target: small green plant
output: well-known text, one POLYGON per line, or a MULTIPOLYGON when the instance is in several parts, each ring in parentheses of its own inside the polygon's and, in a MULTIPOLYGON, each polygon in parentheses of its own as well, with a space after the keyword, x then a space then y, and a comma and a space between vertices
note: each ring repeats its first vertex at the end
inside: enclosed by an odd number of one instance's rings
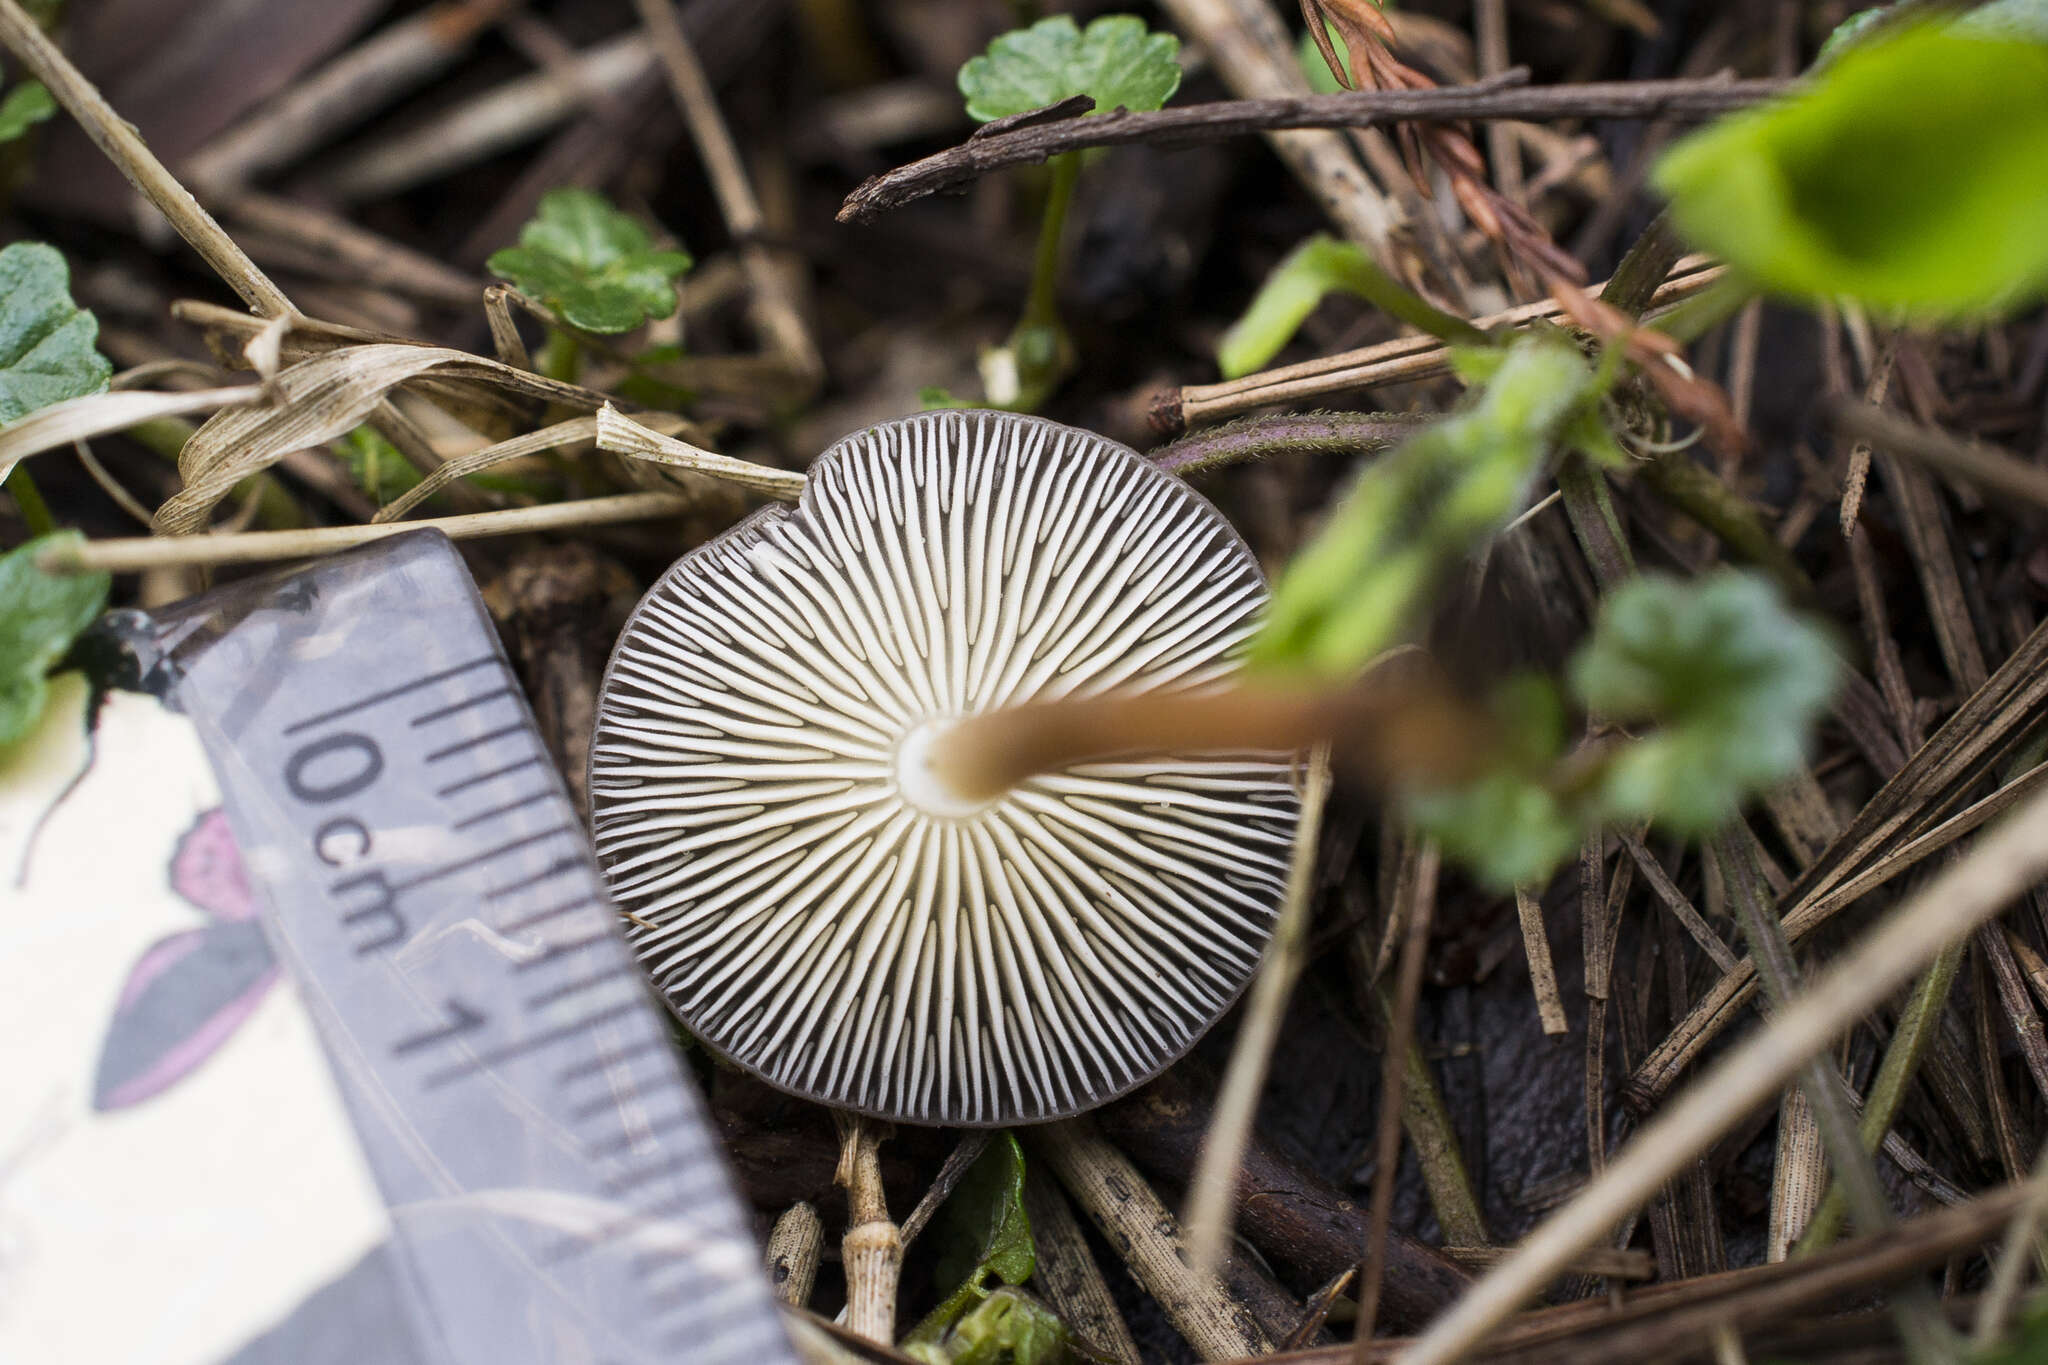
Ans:
POLYGON ((340 441, 352 480, 380 507, 401 496, 420 482, 420 475, 391 442, 371 427, 364 425, 352 429, 340 441))
POLYGON ((1447 573, 1499 531, 1523 509, 1548 456, 1558 447, 1584 447, 1612 460, 1618 456, 1600 418, 1599 403, 1611 378, 1558 336, 1532 333, 1505 350, 1463 350, 1457 358, 1475 389, 1464 409, 1421 432, 1370 465, 1315 539, 1281 575, 1266 623, 1250 649, 1250 665, 1269 672, 1339 681, 1406 637, 1447 573))
POLYGON ((1671 148, 1654 172, 1683 233, 1767 291, 1820 302, 1845 295, 1878 309, 1927 320, 1979 317, 2016 308, 2048 293, 2048 81, 2048 43, 1990 38, 1979 24, 1889 23, 1837 47, 1808 90, 1769 106, 1720 120, 1671 148))
POLYGON ((74 532, 60 532, 30 541, 0 558, 0 746, 16 743, 32 732, 43 713, 47 699, 47 674, 67 653, 74 639, 100 614, 111 583, 106 574, 63 576, 48 575, 36 566, 38 554, 56 547, 83 544, 83 537, 74 532))
POLYGON ((1501 888, 1542 882, 1597 828, 1652 821, 1673 833, 1705 838, 1726 825, 1743 801, 1795 773, 1811 733, 1839 683, 1840 665, 1824 627, 1789 610, 1765 579, 1726 569, 1695 581, 1650 574, 1630 580, 1604 602, 1593 632, 1572 660, 1567 676, 1573 703, 1609 723, 1637 727, 1641 732, 1565 758, 1562 699, 1543 679, 1521 678, 1495 698, 1497 729, 1511 741, 1499 764, 1460 788, 1410 793, 1406 803, 1410 818, 1485 882, 1501 888))
MULTIPOLYGON (((578 331, 595 335, 615 335, 635 330, 653 319, 673 316, 679 305, 677 282, 695 263, 687 251, 656 248, 647 229, 594 191, 562 187, 544 195, 533 218, 521 228, 519 245, 492 253, 487 268, 578 331)), ((551 331, 541 368, 555 377, 573 381, 578 371, 580 349, 573 334, 551 331)))
POLYGON ((989 1293, 935 1342, 909 1342, 903 1347, 905 1354, 925 1365, 1056 1365, 1074 1358, 1073 1344, 1063 1323, 1051 1309, 1017 1288, 1004 1286, 989 1293))
POLYGON ((1441 338, 1463 344, 1485 344, 1488 339, 1466 321, 1437 309, 1387 275, 1362 247, 1318 233, 1303 241, 1270 273, 1247 310, 1225 334, 1218 346, 1218 365, 1226 379, 1235 379, 1265 366, 1283 349, 1310 315, 1333 292, 1361 297, 1389 314, 1441 338))
MULTIPOLYGON (((1158 110, 1177 91, 1182 73, 1176 60, 1178 38, 1148 31, 1142 20, 1130 15, 1102 15, 1082 29, 1067 15, 1056 15, 995 38, 986 51, 963 64, 957 80, 970 117, 983 122, 1021 114, 1083 95, 1094 100, 1094 113, 1158 110)), ((1043 404, 1074 365, 1072 343, 1058 316, 1058 285, 1064 227, 1082 165, 1080 152, 1054 156, 1030 290, 1022 317, 1005 345, 986 356, 982 366, 988 401, 997 406, 1029 411, 1043 404)))
MULTIPOLYGON (((943 1247, 936 1272, 940 1283, 957 1283, 957 1288, 905 1337, 906 1346, 938 1347, 951 1331, 988 1299, 994 1282, 1016 1287, 1030 1278, 1035 1268, 1035 1248, 1024 1204, 1025 1158, 1013 1134, 1004 1131, 976 1160, 944 1205, 939 1233, 943 1247)), ((941 1362, 960 1358, 943 1351, 933 1358, 941 1362)))
MULTIPOLYGON (((1570 702, 1609 723, 1649 727, 1642 734, 1567 756, 1566 696, 1541 678, 1514 678, 1489 705, 1498 748, 1485 771, 1457 786, 1406 793, 1409 817, 1482 880, 1502 888, 1542 881, 1594 830, 1616 822, 1653 820, 1684 835, 1710 834, 1729 818, 1741 801, 1790 775, 1839 675, 1825 633, 1788 610, 1764 580, 1729 571, 1690 582, 1651 576, 1633 579, 1612 593, 1569 671, 1570 702)), ((1270 675, 1339 682, 1412 634, 1446 578, 1521 511, 1548 461, 1573 450, 1610 465, 1623 462, 1602 410, 1614 361, 1595 366, 1560 338, 1538 332, 1508 347, 1458 352, 1461 371, 1474 389, 1464 408, 1375 461, 1278 583, 1267 621, 1250 649, 1250 665, 1270 675)))

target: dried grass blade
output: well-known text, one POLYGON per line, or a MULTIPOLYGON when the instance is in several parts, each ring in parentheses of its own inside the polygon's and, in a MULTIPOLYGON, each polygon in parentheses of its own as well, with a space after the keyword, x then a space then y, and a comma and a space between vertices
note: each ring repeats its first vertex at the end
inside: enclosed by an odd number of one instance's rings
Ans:
POLYGON ((372 522, 380 524, 396 521, 445 488, 459 480, 507 462, 537 454, 550 449, 594 441, 597 428, 596 419, 583 417, 563 422, 450 459, 375 514, 372 522))
POLYGON ((456 540, 577 528, 682 515, 692 509, 690 498, 669 493, 637 493, 530 507, 468 514, 408 523, 197 536, 102 539, 46 551, 36 562, 48 573, 131 572, 163 567, 265 562, 311 557, 426 528, 436 529, 456 540))
POLYGON ((261 409, 217 413, 187 442, 179 462, 187 486, 158 509, 156 524, 163 534, 190 534, 204 528, 216 503, 243 477, 269 466, 289 452, 335 439, 369 418, 393 390, 407 383, 436 377, 478 380, 527 395, 589 406, 603 399, 589 391, 557 384, 467 352, 402 342, 383 342, 342 348, 301 361, 280 372, 270 389, 275 402, 261 409))
POLYGON ((733 483, 789 501, 801 496, 807 478, 801 472, 777 469, 705 450, 673 437, 663 435, 605 405, 596 416, 597 447, 608 452, 682 469, 733 483))
POLYGON ((123 430, 157 419, 261 404, 266 392, 262 385, 241 385, 177 393, 118 390, 60 402, 41 408, 0 431, 0 477, 4 477, 23 458, 123 430))

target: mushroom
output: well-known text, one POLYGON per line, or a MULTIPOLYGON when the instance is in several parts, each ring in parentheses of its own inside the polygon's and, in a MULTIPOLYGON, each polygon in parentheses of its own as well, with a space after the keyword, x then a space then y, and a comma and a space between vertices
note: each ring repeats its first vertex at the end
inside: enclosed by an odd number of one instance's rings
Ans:
POLYGON ((841 441, 818 460, 796 505, 768 508, 677 562, 643 599, 620 638, 603 683, 589 772, 595 846, 639 957, 682 1024, 714 1050, 779 1087, 846 1109, 912 1122, 989 1126, 1070 1116, 1133 1089, 1182 1055, 1238 996, 1255 968, 1283 893, 1298 817, 1294 755, 1264 751, 1096 758, 1025 776, 993 794, 962 791, 936 760, 964 717, 1000 729, 1002 711, 1030 701, 1213 690, 1228 680, 1267 597, 1255 558, 1216 508, 1127 448, 1049 421, 1006 413, 949 411, 880 424, 841 441))

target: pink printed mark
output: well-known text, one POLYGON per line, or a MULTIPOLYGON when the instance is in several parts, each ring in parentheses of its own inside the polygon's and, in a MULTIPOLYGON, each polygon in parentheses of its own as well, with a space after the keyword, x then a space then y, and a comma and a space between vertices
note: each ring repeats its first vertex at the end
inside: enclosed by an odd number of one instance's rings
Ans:
POLYGON ((239 921, 254 919, 256 912, 254 898, 244 865, 223 810, 218 806, 204 813, 180 841, 171 861, 171 887, 180 895, 220 920, 239 921))
POLYGON ((151 946, 136 962, 120 992, 101 1052, 94 1082, 94 1107, 102 1112, 125 1108, 153 1097, 199 1067, 233 1036, 257 1008, 281 972, 258 921, 248 877, 222 810, 207 811, 181 839, 167 869, 171 888, 213 918, 206 926, 173 934, 151 946))

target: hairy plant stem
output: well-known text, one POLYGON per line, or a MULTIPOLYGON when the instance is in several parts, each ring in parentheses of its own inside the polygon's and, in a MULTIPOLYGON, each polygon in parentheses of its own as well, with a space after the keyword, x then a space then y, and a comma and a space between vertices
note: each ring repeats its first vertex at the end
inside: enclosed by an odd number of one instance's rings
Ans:
POLYGON ((12 497, 28 531, 31 540, 50 534, 56 529, 54 518, 26 466, 22 464, 17 466, 6 478, 4 488, 12 497))
POLYGON ((1237 463, 1287 454, 1351 456, 1381 453, 1396 446, 1437 419, 1433 415, 1384 413, 1307 413, 1238 419, 1182 438, 1152 452, 1150 461, 1162 471, 1186 478, 1237 463))

